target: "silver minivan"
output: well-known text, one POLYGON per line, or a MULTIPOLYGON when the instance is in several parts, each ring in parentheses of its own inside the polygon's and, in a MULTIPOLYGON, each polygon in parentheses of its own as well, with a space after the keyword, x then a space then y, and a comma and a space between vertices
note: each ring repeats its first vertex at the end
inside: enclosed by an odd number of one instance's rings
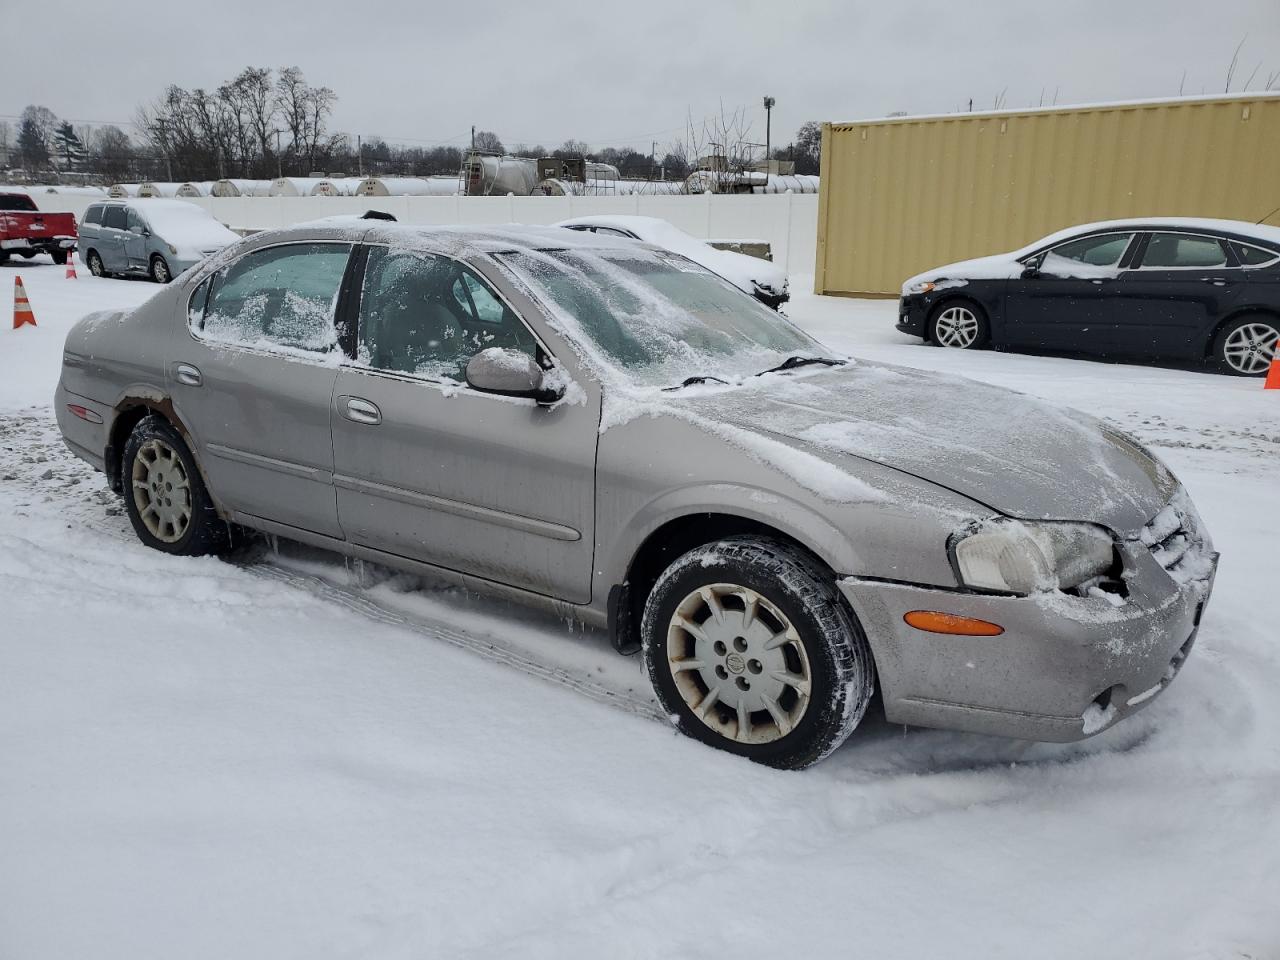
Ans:
POLYGON ((148 277, 157 283, 168 283, 173 277, 241 238, 198 206, 185 200, 150 199, 107 201, 90 205, 86 211, 80 231, 79 256, 94 276, 131 275, 148 277))

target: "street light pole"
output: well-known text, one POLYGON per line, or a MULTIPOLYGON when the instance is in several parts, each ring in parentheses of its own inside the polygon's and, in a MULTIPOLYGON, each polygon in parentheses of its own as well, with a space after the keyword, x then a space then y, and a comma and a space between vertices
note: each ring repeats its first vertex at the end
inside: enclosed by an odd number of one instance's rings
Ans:
POLYGON ((775 98, 771 96, 765 96, 763 99, 763 104, 766 111, 766 145, 765 168, 766 175, 769 171, 769 164, 771 157, 771 111, 776 102, 775 98))

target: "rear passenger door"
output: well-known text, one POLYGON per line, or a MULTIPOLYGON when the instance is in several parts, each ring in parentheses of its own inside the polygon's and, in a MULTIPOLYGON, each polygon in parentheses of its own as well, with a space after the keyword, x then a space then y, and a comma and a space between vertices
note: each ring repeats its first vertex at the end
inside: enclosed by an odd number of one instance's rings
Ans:
POLYGON ((102 228, 99 234, 97 250, 107 272, 119 273, 125 272, 127 265, 124 243, 127 222, 126 209, 122 204, 104 207, 102 228))
POLYGON ((1114 337, 1117 351, 1156 358, 1199 356, 1200 345, 1211 327, 1244 296, 1245 276, 1223 239, 1210 235, 1169 231, 1150 233, 1144 237, 1132 270, 1127 272, 1119 288, 1124 308, 1115 318, 1114 337))
POLYGON ((308 531, 332 538, 340 537, 334 489, 330 410, 333 387, 341 357, 335 327, 335 311, 340 300, 352 245, 346 242, 310 241, 256 248, 203 282, 190 298, 189 332, 176 337, 167 374, 177 413, 190 430, 213 494, 229 510, 290 528, 280 532, 308 531))

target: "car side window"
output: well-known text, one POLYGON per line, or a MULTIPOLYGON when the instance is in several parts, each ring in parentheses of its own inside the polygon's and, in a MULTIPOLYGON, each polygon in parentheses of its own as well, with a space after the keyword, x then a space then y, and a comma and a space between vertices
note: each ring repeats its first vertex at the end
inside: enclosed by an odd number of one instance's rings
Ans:
POLYGON ((205 338, 226 343, 269 348, 277 346, 295 350, 327 352, 338 348, 334 319, 339 292, 351 250, 351 244, 327 243, 300 243, 256 250, 242 257, 215 277, 201 319, 192 327, 205 338))
POLYGON ((99 205, 92 205, 87 209, 83 223, 93 225, 98 225, 102 224, 103 207, 99 205))
POLYGON ((145 224, 141 216, 134 210, 130 208, 126 213, 126 229, 139 234, 145 230, 145 224))
POLYGON ((1118 264, 1132 238, 1133 233, 1121 233, 1092 236, 1069 241, 1055 247, 1048 253, 1046 260, 1053 258, 1069 260, 1081 264, 1098 267, 1110 267, 1118 264))
POLYGON ((125 230, 126 219, 125 208, 121 206, 106 207, 104 211, 103 224, 105 228, 125 230))
POLYGON ((1280 254, 1275 251, 1233 241, 1228 242, 1239 264, 1245 267, 1256 267, 1270 264, 1280 260, 1280 254))
POLYGON ((613 236, 631 239, 634 239, 633 235, 619 229, 602 226, 594 228, 596 233, 602 235, 613 236))
POLYGON ((518 350, 536 358, 538 342, 523 323, 475 272, 450 258, 374 246, 369 250, 359 313, 359 361, 370 367, 438 379, 464 380, 466 363, 477 353, 491 346, 518 350))
POLYGON ((1173 233, 1152 233, 1142 256, 1141 269, 1213 268, 1227 266, 1226 250, 1217 238, 1173 233))

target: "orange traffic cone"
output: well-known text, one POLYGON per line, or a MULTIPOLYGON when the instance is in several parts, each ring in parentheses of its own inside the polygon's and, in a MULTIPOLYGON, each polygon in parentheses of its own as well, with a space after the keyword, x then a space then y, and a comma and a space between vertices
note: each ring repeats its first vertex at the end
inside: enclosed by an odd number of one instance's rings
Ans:
POLYGON ((1280 390, 1280 345, 1277 345, 1277 350, 1272 360, 1264 385, 1264 389, 1271 389, 1280 390))
POLYGON ((74 250, 68 250, 66 264, 65 279, 78 279, 74 263, 75 255, 74 250))
POLYGON ((16 330, 26 323, 36 327, 36 321, 20 276, 15 276, 14 301, 14 312, 13 327, 16 330))

